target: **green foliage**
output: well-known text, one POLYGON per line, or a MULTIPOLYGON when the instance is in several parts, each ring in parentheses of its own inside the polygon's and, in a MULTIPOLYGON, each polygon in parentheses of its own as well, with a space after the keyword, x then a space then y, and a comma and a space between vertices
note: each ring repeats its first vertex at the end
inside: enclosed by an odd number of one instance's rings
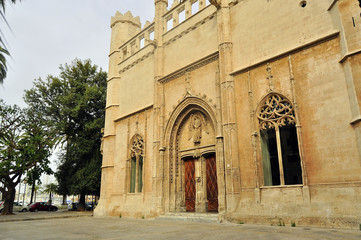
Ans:
MULTIPOLYGON (((6 48, 4 40, 2 39, 2 35, 1 33, 0 40, 0 84, 4 82, 2 81, 6 78, 7 70, 6 58, 5 57, 6 55, 10 55, 7 49, 6 48)), ((6 20, 5 15, 5 5, 6 1, 4 0, 0 0, 0 13, 1 17, 5 22, 8 26, 9 26, 6 20)), ((10 0, 11 1, 9 2, 14 4, 18 1, 14 0, 10 0)))
POLYGON ((43 192, 46 193, 52 194, 53 193, 57 192, 57 185, 53 183, 49 183, 51 184, 46 184, 44 189, 43 192))
POLYGON ((104 126, 105 108, 106 84, 107 74, 87 60, 83 61, 76 59, 70 64, 66 64, 60 67, 60 76, 54 76, 49 75, 46 80, 38 79, 34 81, 34 87, 30 90, 26 91, 25 100, 30 106, 45 116, 48 122, 47 125, 55 137, 58 144, 61 144, 63 150, 59 156, 58 170, 55 174, 59 184, 58 192, 63 195, 68 194, 80 194, 85 196, 85 194, 99 195, 100 187, 100 177, 101 157, 100 150, 101 128, 104 126))
MULTIPOLYGON (((45 172, 49 174, 52 172, 48 165, 49 165, 49 158, 53 144, 51 137, 47 131, 42 125, 42 121, 39 116, 32 114, 31 110, 27 109, 24 110, 15 105, 11 106, 7 105, 0 99, 0 181, 3 183, 5 187, 0 187, 0 190, 5 196, 6 207, 9 202, 12 204, 15 186, 20 182, 22 176, 31 172, 36 171, 40 173, 45 172)), ((8 208, 9 212, 11 213, 11 208, 8 208)))
POLYGON ((291 221, 291 227, 296 227, 296 225, 295 221, 291 221))

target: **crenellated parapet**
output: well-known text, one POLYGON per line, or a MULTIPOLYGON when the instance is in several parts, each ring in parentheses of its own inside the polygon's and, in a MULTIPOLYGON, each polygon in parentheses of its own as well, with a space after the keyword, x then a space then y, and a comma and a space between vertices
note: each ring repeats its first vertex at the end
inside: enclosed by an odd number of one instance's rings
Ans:
POLYGON ((117 11, 114 17, 111 17, 111 27, 118 23, 128 23, 132 24, 136 27, 141 28, 141 24, 139 16, 138 17, 134 17, 130 11, 129 11, 123 15, 123 14, 118 11, 117 11))

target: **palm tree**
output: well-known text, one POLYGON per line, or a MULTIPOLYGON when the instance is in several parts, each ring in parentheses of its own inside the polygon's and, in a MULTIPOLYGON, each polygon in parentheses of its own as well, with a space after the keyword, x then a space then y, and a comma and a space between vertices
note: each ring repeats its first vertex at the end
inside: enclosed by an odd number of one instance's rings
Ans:
POLYGON ((51 195, 57 191, 57 185, 53 183, 52 183, 45 185, 45 188, 43 192, 45 193, 49 193, 49 212, 50 210, 50 206, 52 202, 51 195))
MULTIPOLYGON (((3 39, 3 34, 0 28, 0 83, 1 85, 6 77, 7 69, 5 54, 6 55, 10 55, 7 49, 6 48, 5 43, 3 39)), ((5 15, 5 5, 6 1, 4 0, 0 0, 0 14, 2 18, 6 23, 9 27, 9 25, 6 20, 5 15)), ((18 1, 16 0, 10 0, 11 1, 9 2, 14 4, 18 1)), ((19 1, 21 1, 22 0, 17 0, 19 1)))
POLYGON ((36 202, 37 192, 41 192, 42 190, 42 189, 41 185, 36 185, 34 184, 31 188, 30 186, 31 190, 31 195, 30 199, 31 197, 30 203, 36 202))

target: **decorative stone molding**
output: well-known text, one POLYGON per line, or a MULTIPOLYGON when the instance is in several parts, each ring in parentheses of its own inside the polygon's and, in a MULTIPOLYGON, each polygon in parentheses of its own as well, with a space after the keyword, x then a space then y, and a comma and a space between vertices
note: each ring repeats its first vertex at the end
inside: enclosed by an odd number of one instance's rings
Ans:
POLYGON ((231 42, 223 42, 219 44, 219 49, 220 51, 224 51, 228 49, 232 49, 233 47, 233 43, 231 42))
MULTIPOLYGON (((217 121, 217 117, 211 105, 210 105, 202 99, 197 97, 191 96, 193 97, 188 97, 182 100, 175 109, 172 113, 167 123, 165 131, 165 137, 166 135, 170 136, 171 130, 174 127, 177 120, 183 111, 188 108, 200 110, 204 113, 205 113, 210 116, 210 121, 215 128, 217 121)), ((164 138, 167 139, 167 137, 164 138)))
POLYGON ((279 53, 274 54, 270 56, 265 57, 254 62, 241 67, 238 69, 229 74, 233 76, 244 73, 244 72, 249 71, 269 62, 286 57, 287 57, 296 53, 312 47, 315 45, 325 41, 329 41, 339 36, 340 31, 334 31, 322 36, 319 36, 304 44, 300 45, 296 47, 292 47, 283 51, 279 53))
POLYGON ((114 122, 118 122, 127 118, 135 115, 141 112, 144 112, 149 110, 153 108, 153 104, 151 104, 149 105, 144 107, 133 111, 134 112, 128 113, 119 117, 114 120, 114 122))
POLYGON ((361 115, 360 115, 358 116, 357 116, 351 120, 350 124, 353 125, 354 125, 360 122, 361 120, 361 115))
POLYGON ((208 64, 217 60, 218 60, 219 56, 218 57, 218 52, 216 52, 189 65, 160 79, 158 81, 163 84, 187 74, 188 73, 204 66, 208 64))
POLYGON ((234 81, 225 81, 221 83, 222 89, 229 89, 229 88, 233 89, 234 87, 234 81))
POLYGON ((259 121, 259 128, 262 130, 284 126, 288 124, 295 124, 296 121, 295 118, 293 107, 290 101, 286 98, 276 93, 270 93, 263 102, 257 117, 259 121))
POLYGON ((144 146, 145 144, 143 139, 139 134, 135 134, 137 135, 134 135, 131 141, 130 149, 131 155, 131 157, 139 156, 143 156, 144 154, 144 146))
POLYGON ((133 67, 139 63, 143 61, 149 57, 154 54, 154 50, 150 52, 140 58, 139 58, 135 61, 125 67, 119 71, 119 75, 120 74, 124 72, 133 67))
POLYGON ((351 52, 347 52, 342 58, 342 59, 338 62, 343 63, 349 58, 355 55, 361 54, 361 49, 359 49, 351 52))
POLYGON ((208 1, 218 9, 222 8, 221 7, 221 0, 210 0, 208 1))

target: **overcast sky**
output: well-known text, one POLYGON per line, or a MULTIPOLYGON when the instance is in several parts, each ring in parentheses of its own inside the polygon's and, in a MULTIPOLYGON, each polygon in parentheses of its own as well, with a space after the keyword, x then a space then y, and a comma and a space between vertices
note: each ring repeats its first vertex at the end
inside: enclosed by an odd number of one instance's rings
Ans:
MULTIPOLYGON (((124 14, 128 11, 132 12, 133 16, 140 16, 142 27, 146 21, 152 22, 154 17, 154 0, 23 0, 15 5, 7 3, 5 15, 11 29, 0 18, 0 28, 4 35, 11 58, 8 58, 8 73, 3 85, 0 85, 0 97, 8 104, 15 104, 25 107, 26 105, 23 100, 24 91, 32 88, 33 79, 44 78, 48 75, 59 75, 59 68, 61 64, 69 63, 76 58, 83 59, 91 59, 93 63, 101 67, 104 71, 108 71, 108 57, 110 45, 110 18, 118 11, 124 14)), ((51 169, 56 170, 56 156, 55 153, 52 157, 51 169)), ((53 182, 55 177, 51 176, 49 180, 53 182)))
POLYGON ((4 21, 0 20, 0 28, 4 35, 11 56, 8 60, 8 73, 3 85, 0 85, 0 97, 8 104, 17 104, 25 107, 23 100, 24 90, 32 87, 33 80, 40 77, 45 79, 47 75, 59 75, 59 65, 69 63, 76 58, 83 59, 91 59, 93 63, 101 67, 104 71, 108 71, 108 57, 110 42, 110 18, 118 11, 124 14, 130 9, 134 16, 139 16, 143 26, 146 20, 152 22, 154 17, 154 0, 23 0, 13 6, 7 2, 5 15, 11 30, 5 25, 4 21))

